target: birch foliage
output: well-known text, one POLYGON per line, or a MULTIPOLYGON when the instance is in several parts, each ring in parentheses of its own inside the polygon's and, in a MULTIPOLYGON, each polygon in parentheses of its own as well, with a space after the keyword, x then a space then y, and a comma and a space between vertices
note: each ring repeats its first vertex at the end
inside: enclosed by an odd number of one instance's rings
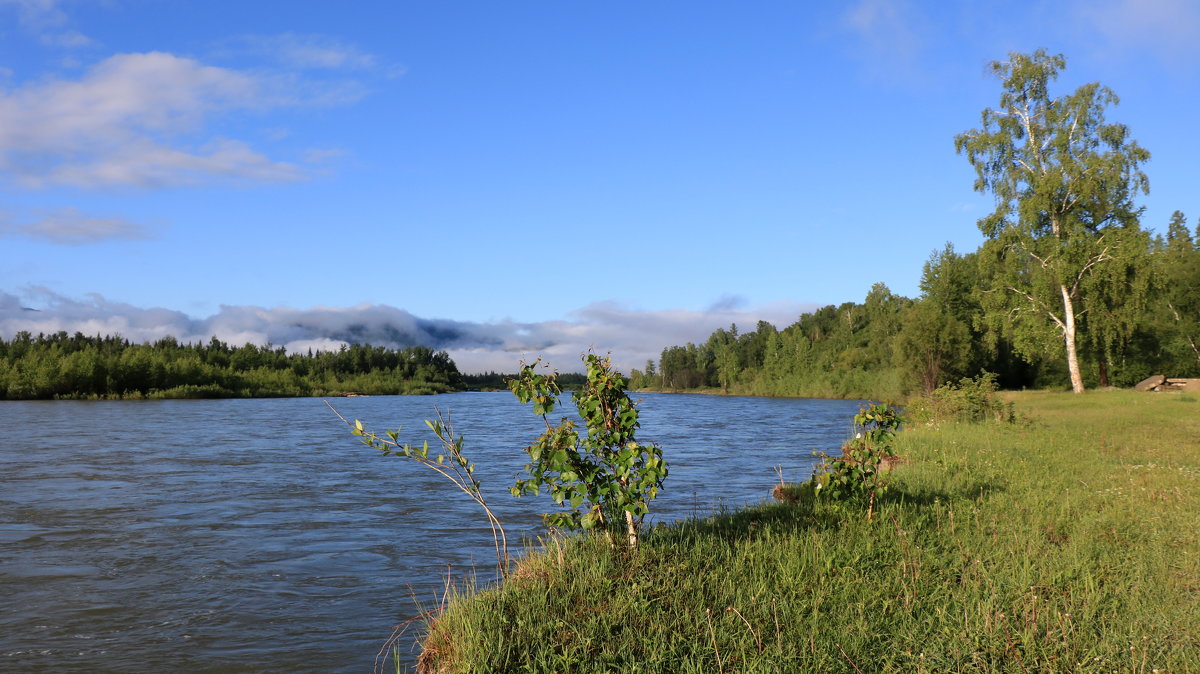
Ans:
MULTIPOLYGON (((1096 83, 1083 84, 1070 95, 1051 97, 1049 87, 1066 65, 1064 57, 1039 50, 1031 54, 1011 53, 1008 61, 991 63, 992 72, 1003 81, 999 107, 983 110, 980 127, 955 136, 956 151, 965 155, 976 170, 975 190, 994 194, 997 208, 977 223, 987 240, 980 253, 990 282, 981 295, 989 326, 1009 336, 1020 353, 1030 360, 1058 348, 1064 348, 1073 390, 1083 391, 1077 332, 1088 307, 1086 290, 1098 276, 1114 277, 1111 265, 1130 266, 1131 257, 1148 253, 1137 220, 1140 210, 1133 205, 1134 194, 1148 192, 1148 180, 1140 168, 1150 154, 1130 138, 1126 125, 1106 122, 1105 109, 1119 102, 1114 92, 1096 83)), ((1136 294, 1136 283, 1128 291, 1136 294)))

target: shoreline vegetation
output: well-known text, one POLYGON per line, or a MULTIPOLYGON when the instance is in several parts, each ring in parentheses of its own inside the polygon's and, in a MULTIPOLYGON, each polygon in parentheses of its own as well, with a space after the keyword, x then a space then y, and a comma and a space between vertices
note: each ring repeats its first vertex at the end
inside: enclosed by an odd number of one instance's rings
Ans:
POLYGON ((1082 395, 1060 392, 1001 393, 996 408, 1008 411, 971 422, 927 414, 896 436, 895 449, 902 459, 889 474, 889 487, 869 519, 862 504, 815 495, 812 481, 780 487, 783 500, 648 529, 637 549, 612 548, 597 536, 550 536, 529 547, 502 584, 449 584, 441 609, 426 616, 419 672, 566 671, 714 672, 865 671, 889 672, 1188 671, 1200 670, 1200 531, 1194 526, 1200 493, 1200 401, 1185 393, 1094 391, 1082 395))
POLYGON ((356 344, 338 350, 288 354, 283 347, 227 344, 214 337, 207 343, 181 343, 169 336, 152 343, 135 344, 119 336, 90 336, 60 332, 48 335, 20 332, 7 341, 0 337, 0 400, 76 399, 81 400, 340 396, 352 393, 364 395, 433 394, 466 390, 468 385, 447 353, 420 346, 397 349, 356 344))
MULTIPOLYGON (((62 331, 48 335, 19 332, 9 341, 0 336, 0 400, 112 400, 362 396, 367 395, 425 395, 465 391, 507 391, 507 380, 515 376, 496 373, 462 374, 447 353, 420 346, 397 349, 361 344, 346 345, 338 350, 289 354, 282 346, 245 344, 239 348, 213 337, 206 343, 181 343, 173 337, 165 337, 152 343, 133 343, 119 335, 93 336, 62 331)), ((558 377, 564 388, 576 389, 586 376, 567 372, 558 377)))

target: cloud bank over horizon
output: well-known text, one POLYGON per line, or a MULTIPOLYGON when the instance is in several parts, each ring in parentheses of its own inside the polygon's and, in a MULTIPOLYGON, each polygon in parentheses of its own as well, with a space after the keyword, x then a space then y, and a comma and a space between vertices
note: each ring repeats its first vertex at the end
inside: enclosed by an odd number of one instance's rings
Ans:
POLYGON ((290 352, 334 350, 348 344, 361 343, 398 348, 421 345, 448 352, 464 374, 490 371, 515 372, 521 360, 540 357, 561 371, 579 371, 581 354, 590 349, 611 353, 618 368, 627 373, 632 368, 642 368, 647 360, 657 360, 664 347, 705 340, 715 329, 735 323, 748 331, 761 319, 783 328, 818 304, 780 303, 756 307, 746 306, 736 297, 724 297, 705 310, 636 310, 611 302, 592 303, 572 313, 568 319, 526 323, 511 321, 475 322, 422 318, 400 308, 379 304, 359 304, 351 307, 273 308, 222 305, 218 313, 200 319, 176 310, 158 307, 142 308, 92 294, 82 300, 65 297, 45 288, 30 288, 20 296, 0 291, 0 336, 10 340, 17 332, 120 335, 136 343, 151 342, 169 335, 183 342, 206 342, 214 336, 229 344, 281 345, 290 352))

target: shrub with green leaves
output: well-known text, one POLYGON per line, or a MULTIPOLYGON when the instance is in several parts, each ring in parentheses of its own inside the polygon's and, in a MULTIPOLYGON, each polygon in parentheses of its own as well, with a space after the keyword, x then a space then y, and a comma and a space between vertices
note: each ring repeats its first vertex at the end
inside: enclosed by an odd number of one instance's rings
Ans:
POLYGON ((842 455, 837 457, 826 457, 825 467, 828 474, 818 484, 822 494, 841 499, 865 499, 868 503, 868 520, 872 515, 875 503, 888 487, 880 468, 884 462, 895 457, 893 446, 896 433, 904 420, 895 408, 885 403, 862 407, 854 419, 856 435, 844 446, 842 455))
POLYGON ((637 405, 626 395, 626 378, 611 368, 611 358, 589 353, 584 358, 587 368, 587 379, 572 397, 587 428, 586 435, 581 435, 573 421, 564 417, 556 426, 548 418, 558 405, 561 392, 554 373, 539 373, 540 359, 529 365, 522 363, 521 373, 508 384, 522 404, 533 402, 533 411, 544 419, 546 431, 526 449, 532 462, 525 467, 530 478, 518 480, 511 490, 514 496, 539 493, 542 488, 565 510, 544 515, 547 525, 570 530, 578 529, 603 531, 611 544, 622 538, 632 547, 637 547, 639 527, 668 474, 668 467, 657 444, 640 444, 634 435, 639 426, 637 405))
POLYGON ((938 423, 949 421, 976 423, 985 421, 1014 422, 1016 417, 1012 403, 1007 403, 1000 399, 995 373, 986 372, 974 377, 961 378, 958 383, 946 383, 927 395, 915 399, 907 405, 906 411, 910 419, 918 423, 938 423))

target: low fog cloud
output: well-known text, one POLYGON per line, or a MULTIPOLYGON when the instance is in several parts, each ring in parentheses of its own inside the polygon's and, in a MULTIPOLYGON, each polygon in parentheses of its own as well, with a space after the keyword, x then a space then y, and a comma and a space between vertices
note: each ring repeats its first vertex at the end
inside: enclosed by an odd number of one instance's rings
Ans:
POLYGON ((26 238, 64 245, 80 246, 120 239, 133 240, 151 238, 151 232, 148 228, 123 218, 102 217, 86 213, 72 207, 66 207, 38 211, 35 218, 22 221, 0 211, 0 237, 11 237, 26 238))
POLYGON ((182 312, 163 308, 140 308, 92 294, 81 300, 64 297, 44 288, 32 288, 20 297, 0 291, 0 336, 9 339, 20 330, 32 333, 81 332, 87 335, 120 335, 136 343, 172 336, 184 342, 206 342, 213 336, 230 344, 280 345, 292 352, 335 350, 346 344, 361 343, 399 348, 417 345, 448 351, 463 372, 514 372, 522 359, 542 358, 561 371, 581 370, 580 356, 590 348, 600 352, 612 351, 617 367, 626 372, 658 358, 663 348, 672 345, 704 341, 714 329, 737 323, 742 330, 752 330, 759 319, 784 327, 817 305, 782 303, 751 308, 740 302, 718 302, 706 310, 641 311, 606 302, 589 304, 563 320, 528 323, 508 321, 481 323, 417 317, 407 311, 386 305, 362 304, 347 308, 321 307, 306 309, 222 306, 219 312, 206 318, 193 318, 182 312))

